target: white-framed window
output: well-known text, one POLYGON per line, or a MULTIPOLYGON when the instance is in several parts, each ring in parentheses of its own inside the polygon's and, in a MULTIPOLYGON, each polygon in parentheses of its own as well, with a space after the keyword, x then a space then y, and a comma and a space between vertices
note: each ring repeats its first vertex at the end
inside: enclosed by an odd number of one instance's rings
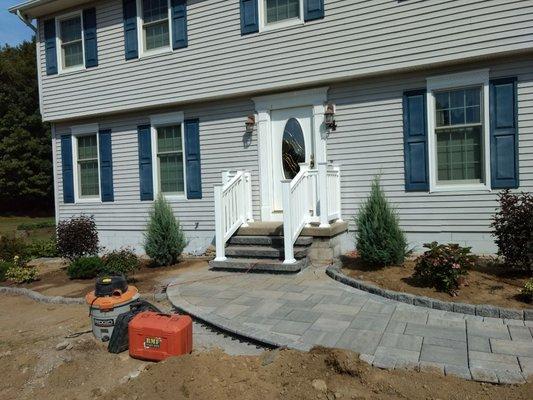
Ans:
POLYGON ((183 112, 174 113, 151 116, 152 136, 153 169, 154 177, 155 193, 163 193, 166 197, 175 198, 185 198, 186 194, 186 187, 185 148, 183 130, 183 112))
POLYGON ((259 0, 260 27, 262 31, 284 27, 303 23, 303 0, 259 0))
POLYGON ((93 201, 100 201, 100 184, 98 126, 95 124, 82 125, 71 127, 73 152, 75 198, 76 202, 93 201))
POLYGON ((430 191, 483 190, 490 190, 489 107, 489 76, 488 69, 428 78, 428 91, 427 95, 428 113, 428 129, 430 191))
POLYGON ((59 72, 66 72, 72 70, 84 69, 85 63, 82 15, 81 11, 77 11, 56 18, 57 46, 59 72))
POLYGON ((172 31, 170 12, 170 0, 137 0, 137 4, 139 23, 139 37, 140 55, 147 55, 171 50, 171 37, 172 31))

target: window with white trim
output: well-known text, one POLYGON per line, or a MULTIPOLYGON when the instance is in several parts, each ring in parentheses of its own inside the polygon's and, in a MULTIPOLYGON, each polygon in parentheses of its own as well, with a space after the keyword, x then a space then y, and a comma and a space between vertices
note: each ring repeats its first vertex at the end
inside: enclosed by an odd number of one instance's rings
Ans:
POLYGON ((83 33, 81 12, 57 18, 57 25, 59 45, 59 57, 62 71, 74 68, 84 67, 83 33))
POLYGON ((139 0, 140 15, 141 19, 142 49, 143 52, 151 52, 163 49, 170 49, 170 37, 171 31, 169 14, 170 16, 170 7, 169 0, 139 0))
POLYGON ((276 23, 283 21, 290 20, 296 20, 301 18, 301 0, 264 0, 264 7, 265 11, 264 15, 265 21, 265 25, 276 23))
POLYGON ((184 159, 183 148, 182 125, 176 124, 156 127, 156 146, 157 166, 159 190, 164 194, 173 195, 179 195, 184 194, 185 190, 184 159))
POLYGON ((430 191, 479 190, 490 190, 490 139, 489 104, 489 73, 488 69, 477 70, 427 78, 427 85, 429 163, 430 191))
POLYGON ((483 123, 481 102, 482 87, 473 87, 439 91, 434 92, 435 102, 435 129, 434 133, 436 138, 436 164, 437 170, 436 181, 438 185, 484 183, 483 164, 483 123))
POLYGON ((100 193, 99 172, 98 145, 97 133, 92 134, 86 134, 75 137, 76 149, 76 156, 77 188, 78 198, 82 199, 93 198, 99 198, 100 193))

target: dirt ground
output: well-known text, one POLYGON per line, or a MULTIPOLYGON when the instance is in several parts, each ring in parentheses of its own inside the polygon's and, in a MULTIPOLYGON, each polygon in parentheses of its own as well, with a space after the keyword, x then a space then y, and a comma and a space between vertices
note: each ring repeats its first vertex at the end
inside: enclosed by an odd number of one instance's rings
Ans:
POLYGON ((264 352, 259 356, 229 356, 219 351, 197 352, 157 364, 131 359, 126 352, 118 356, 106 352, 105 346, 95 341, 90 333, 69 339, 64 337, 89 330, 87 310, 84 306, 53 305, 37 303, 24 297, 0 295, 0 383, 0 396, 3 400, 26 399, 67 399, 72 400, 95 399, 115 400, 156 399, 232 399, 411 399, 504 399, 509 400, 530 399, 533 392, 533 383, 517 386, 500 386, 466 381, 455 378, 411 371, 384 371, 373 368, 359 361, 356 354, 338 350, 316 349, 309 353, 285 350, 264 352))
POLYGON ((407 260, 403 266, 391 266, 383 268, 374 268, 365 266, 355 254, 349 254, 342 257, 344 273, 354 278, 376 284, 383 288, 455 302, 464 302, 474 304, 488 304, 512 308, 529 308, 533 305, 521 301, 519 294, 527 278, 522 276, 503 275, 505 271, 500 267, 495 267, 487 263, 480 263, 478 269, 469 271, 466 280, 466 285, 461 286, 456 297, 444 292, 438 292, 435 288, 423 287, 413 278, 415 264, 413 260, 407 260))
MULTIPOLYGON (((84 297, 89 291, 94 290, 94 279, 89 279, 85 280, 81 279, 71 280, 66 273, 66 265, 64 262, 54 261, 43 263, 35 262, 39 270, 38 280, 28 284, 17 284, 4 281, 1 285, 21 287, 34 290, 46 295, 53 296, 59 295, 67 297, 84 297)), ((178 272, 195 268, 199 268, 206 265, 204 260, 185 260, 175 265, 155 268, 149 267, 145 264, 129 278, 129 283, 137 287, 141 293, 147 295, 161 291, 161 285, 164 281, 175 277, 178 272)))

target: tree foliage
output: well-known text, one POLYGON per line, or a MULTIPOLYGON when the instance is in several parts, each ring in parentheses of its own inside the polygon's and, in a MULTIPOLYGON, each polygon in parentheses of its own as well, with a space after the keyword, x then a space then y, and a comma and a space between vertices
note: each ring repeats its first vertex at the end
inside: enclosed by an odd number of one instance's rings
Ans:
POLYGON ((27 211, 38 210, 46 212, 50 210, 53 203, 52 166, 51 140, 49 124, 42 122, 39 107, 39 100, 36 61, 35 41, 23 43, 15 47, 8 46, 0 47, 0 211, 27 211))
POLYGON ((171 206, 160 192, 157 198, 150 213, 150 217, 144 239, 144 246, 146 254, 151 258, 156 265, 161 266, 175 264, 187 243, 185 236, 180 226, 179 222, 174 215, 171 206))
POLYGON ((396 211, 390 206, 380 185, 380 179, 377 175, 372 182, 370 195, 361 206, 358 214, 355 219, 357 227, 356 238, 356 244, 357 250, 362 260, 367 264, 381 267, 396 264, 402 264, 408 251, 406 238, 399 225, 399 220, 396 211))

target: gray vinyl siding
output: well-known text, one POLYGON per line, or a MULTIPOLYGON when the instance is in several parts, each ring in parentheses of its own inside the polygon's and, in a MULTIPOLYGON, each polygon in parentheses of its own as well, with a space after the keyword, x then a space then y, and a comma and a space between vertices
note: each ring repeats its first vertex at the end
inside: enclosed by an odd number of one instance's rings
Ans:
MULTIPOLYGON (((494 54, 531 50, 533 41, 533 2, 529 0, 516 1, 504 0, 413 0, 401 2, 394 0, 325 0, 325 19, 298 26, 250 35, 240 36, 239 0, 205 0, 188 2, 189 48, 137 60, 124 61, 122 0, 103 0, 95 2, 97 13, 98 67, 62 75, 46 76, 43 45, 40 45, 42 105, 43 119, 57 121, 107 113, 117 113, 137 109, 283 89, 381 73, 473 58, 481 58, 494 54)), ((41 44, 43 39, 43 24, 39 24, 41 44)))
POLYGON ((426 241, 437 240, 457 241, 467 244, 475 236, 486 239, 488 243, 493 240, 490 236, 490 219, 497 206, 497 192, 443 192, 437 193, 415 192, 405 192, 404 171, 402 94, 406 90, 426 88, 426 77, 453 72, 466 71, 481 68, 490 68, 490 78, 514 76, 518 77, 519 170, 520 174, 520 191, 533 192, 533 56, 495 64, 489 62, 444 69, 426 71, 413 74, 392 75, 382 79, 366 79, 333 86, 329 93, 330 100, 336 104, 339 129, 331 134, 328 140, 328 160, 341 163, 342 183, 342 206, 344 218, 350 221, 368 194, 371 181, 376 174, 381 174, 381 181, 388 198, 397 208, 403 228, 414 237, 419 237, 426 241))
MULTIPOLYGON (((214 223, 213 186, 221 183, 221 172, 230 169, 245 169, 252 172, 254 204, 259 202, 258 184, 257 141, 253 141, 249 147, 244 146, 243 141, 245 117, 252 111, 252 100, 237 100, 220 103, 208 103, 200 107, 188 107, 183 110, 186 118, 200 118, 200 136, 202 183, 203 198, 198 200, 171 200, 172 207, 179 218, 183 228, 191 234, 214 231, 214 223)), ((98 228, 102 231, 144 231, 149 209, 154 202, 148 201, 140 201, 137 126, 150 123, 149 116, 162 110, 134 116, 129 115, 95 120, 83 120, 78 123, 99 123, 99 129, 112 129, 112 146, 114 193, 115 201, 106 203, 89 203, 63 204, 60 135, 70 133, 70 124, 57 124, 55 145, 56 175, 59 203, 59 219, 64 219, 79 214, 94 215, 98 228)), ((257 219, 259 210, 254 208, 257 219)))
MULTIPOLYGON (((329 134, 327 159, 341 164, 342 214, 353 230, 352 218, 367 195, 372 177, 380 172, 387 196, 398 210, 402 226, 414 245, 429 240, 452 241, 470 245, 485 252, 493 246, 489 228, 490 218, 497 206, 496 193, 478 192, 436 193, 404 192, 402 97, 404 90, 425 88, 427 76, 489 67, 491 78, 514 76, 518 77, 518 98, 520 190, 533 192, 533 56, 522 56, 501 60, 400 74, 394 74, 376 79, 353 80, 330 85, 329 100, 336 104, 338 130, 329 134)), ((202 181, 203 199, 173 201, 172 205, 189 237, 199 235, 214 238, 214 219, 213 186, 220 183, 222 171, 230 169, 246 169, 252 171, 254 219, 259 220, 260 203, 259 190, 257 132, 252 135, 251 145, 245 147, 244 123, 247 115, 253 112, 253 103, 248 97, 205 103, 200 106, 162 109, 95 119, 76 120, 74 124, 98 122, 101 129, 112 128, 112 140, 115 202, 94 204, 62 204, 61 156, 59 139, 55 141, 55 161, 59 220, 82 213, 94 215, 101 233, 108 231, 123 235, 126 231, 140 233, 144 228, 151 202, 140 202, 139 195, 137 125, 149 123, 149 115, 154 113, 183 110, 186 118, 199 118, 202 167, 202 181)), ((56 124, 56 138, 69 131, 70 123, 56 124)))

